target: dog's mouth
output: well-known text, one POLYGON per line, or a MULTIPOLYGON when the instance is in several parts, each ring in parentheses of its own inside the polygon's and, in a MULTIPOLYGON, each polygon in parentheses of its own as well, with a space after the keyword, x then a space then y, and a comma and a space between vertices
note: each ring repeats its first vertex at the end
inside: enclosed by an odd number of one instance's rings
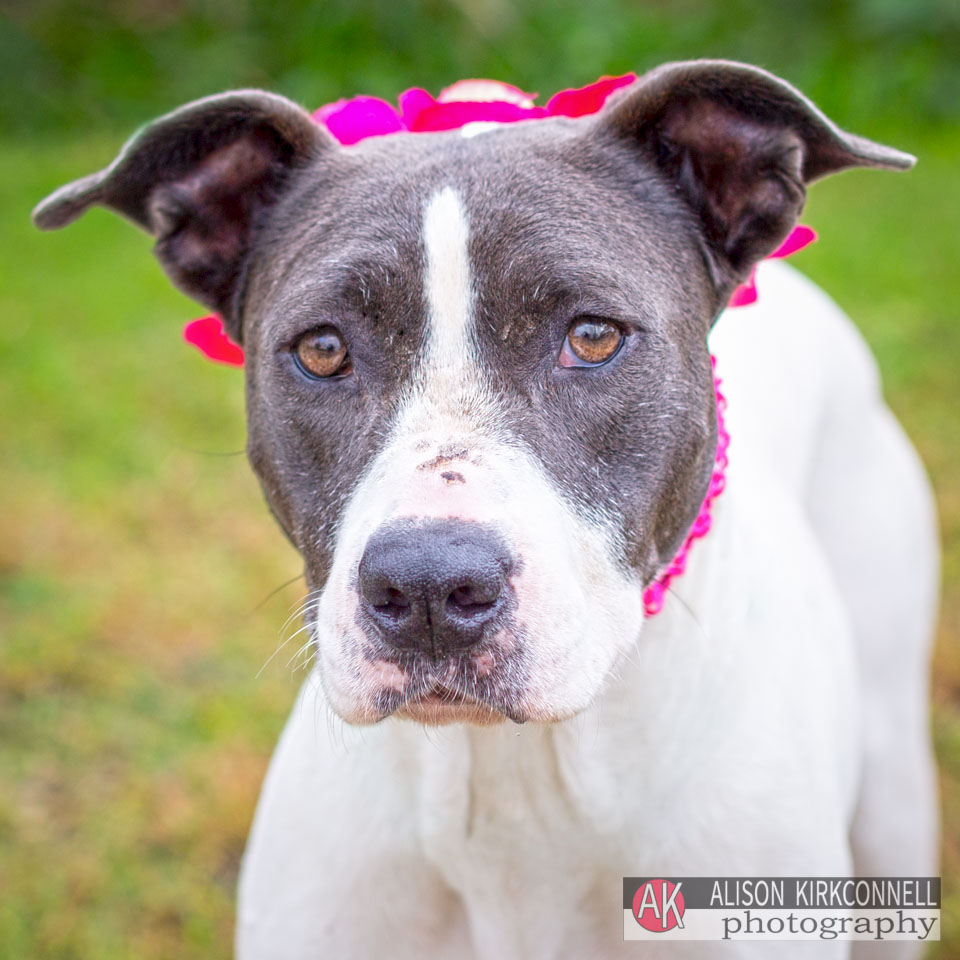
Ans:
POLYGON ((411 683, 402 691, 388 698, 388 702, 381 702, 382 717, 394 716, 429 725, 442 725, 452 723, 468 723, 480 725, 488 725, 503 722, 506 718, 516 723, 522 723, 526 720, 521 711, 504 697, 493 695, 491 691, 468 687, 462 682, 455 685, 447 682, 429 679, 426 683, 411 683))
POLYGON ((427 703, 435 703, 442 706, 450 706, 475 704, 479 702, 476 698, 461 691, 450 689, 442 684, 438 683, 416 698, 418 702, 427 703))
POLYGON ((441 725, 451 723, 469 723, 481 725, 488 725, 501 722, 506 718, 522 724, 523 719, 518 712, 505 706, 493 705, 473 696, 446 688, 438 684, 418 696, 409 698, 393 714, 398 717, 430 725, 441 725))

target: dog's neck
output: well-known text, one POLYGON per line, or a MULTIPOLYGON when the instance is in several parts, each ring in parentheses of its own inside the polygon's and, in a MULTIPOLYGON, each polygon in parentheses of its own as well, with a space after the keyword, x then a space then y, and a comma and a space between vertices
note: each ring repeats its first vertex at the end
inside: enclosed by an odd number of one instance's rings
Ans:
MULTIPOLYGON (((722 724, 703 723, 714 711, 730 718, 743 708, 733 700, 740 686, 726 682, 741 660, 742 621, 746 598, 730 588, 737 571, 735 489, 717 504, 714 529, 693 554, 689 569, 660 615, 639 623, 636 641, 598 699, 583 713, 553 725, 504 723, 487 727, 453 725, 433 730, 395 719, 355 732, 357 742, 346 747, 373 764, 387 763, 398 779, 395 788, 415 806, 415 846, 451 887, 484 900, 488 914, 505 919, 496 929, 523 931, 551 893, 544 875, 560 877, 576 902, 588 901, 599 879, 629 874, 658 854, 656 845, 679 827, 673 805, 681 787, 720 761, 722 724), (518 899, 511 888, 538 892, 518 899)), ((523 944, 489 944, 488 955, 523 955, 523 944)), ((543 936, 564 936, 562 924, 543 936)))
MULTIPOLYGON (((709 731, 703 730, 704 702, 727 711, 724 676, 742 654, 737 650, 747 598, 731 589, 744 558, 734 538, 739 510, 735 489, 716 503, 711 534, 693 551, 687 571, 675 585, 660 615, 639 623, 634 647, 625 653, 602 693, 585 712, 551 725, 503 723, 484 727, 457 724, 430 730, 391 717, 372 729, 342 728, 345 750, 368 750, 380 738, 417 770, 419 820, 425 845, 439 848, 467 841, 490 823, 529 823, 546 816, 575 825, 592 843, 621 834, 627 809, 635 809, 636 797, 625 805, 624 791, 645 796, 652 809, 669 798, 669 784, 686 775, 709 745, 709 731)), ((318 676, 314 676, 315 696, 321 696, 318 676)))
POLYGON ((724 415, 726 400, 721 390, 721 381, 716 372, 716 358, 711 355, 716 399, 717 427, 717 449, 709 486, 697 516, 673 560, 644 591, 644 611, 647 617, 654 616, 662 610, 666 595, 674 579, 685 572, 691 550, 697 540, 707 536, 712 526, 713 503, 726 487, 727 452, 730 437, 726 427, 724 415))

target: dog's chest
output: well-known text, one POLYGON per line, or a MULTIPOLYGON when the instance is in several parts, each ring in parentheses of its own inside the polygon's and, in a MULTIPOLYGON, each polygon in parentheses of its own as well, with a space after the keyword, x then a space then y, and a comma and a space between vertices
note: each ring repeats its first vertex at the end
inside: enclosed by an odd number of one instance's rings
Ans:
MULTIPOLYGON (((593 910, 591 904, 615 899, 619 879, 611 864, 618 860, 617 822, 601 823, 606 804, 593 796, 586 800, 591 810, 584 810, 563 768, 565 761, 549 728, 516 729, 512 726, 485 730, 449 729, 422 745, 417 828, 426 858, 460 896, 478 957, 520 957, 582 955, 588 944, 596 945, 599 927, 609 926, 609 911, 593 910)), ((591 783, 590 792, 602 792, 602 784, 591 783)))

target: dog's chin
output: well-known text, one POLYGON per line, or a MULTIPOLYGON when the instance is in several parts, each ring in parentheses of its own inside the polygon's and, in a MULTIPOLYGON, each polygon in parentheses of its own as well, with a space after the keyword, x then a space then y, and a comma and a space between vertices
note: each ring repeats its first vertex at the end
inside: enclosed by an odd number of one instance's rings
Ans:
POLYGON ((392 714, 399 719, 408 720, 427 726, 439 726, 453 724, 467 724, 481 726, 489 726, 501 723, 508 719, 518 722, 523 722, 517 714, 508 718, 506 713, 487 704, 464 697, 454 697, 438 692, 432 692, 418 698, 407 701, 392 714))
POLYGON ((390 719, 403 720, 430 727, 460 724, 482 727, 490 727, 509 721, 515 724, 553 725, 569 719, 580 713, 591 702, 579 703, 564 702, 560 707, 537 698, 517 702, 489 702, 474 696, 436 686, 413 695, 404 695, 392 690, 381 691, 381 695, 370 698, 348 698, 328 703, 343 721, 354 726, 371 726, 390 719))
POLYGON ((523 723, 525 719, 520 710, 511 704, 490 702, 478 693, 452 688, 437 683, 429 687, 408 694, 397 699, 384 710, 385 717, 391 716, 429 726, 439 726, 453 724, 468 724, 480 726, 488 726, 498 724, 508 719, 516 723, 523 723))
POLYGON ((521 707, 510 702, 490 703, 479 695, 456 691, 438 684, 416 690, 398 689, 389 685, 372 690, 349 690, 332 681, 330 676, 319 673, 318 679, 324 691, 327 704, 340 719, 352 726, 366 726, 375 725, 392 718, 413 722, 425 726, 441 726, 455 724, 463 724, 488 727, 508 720, 520 725, 530 719, 521 707))

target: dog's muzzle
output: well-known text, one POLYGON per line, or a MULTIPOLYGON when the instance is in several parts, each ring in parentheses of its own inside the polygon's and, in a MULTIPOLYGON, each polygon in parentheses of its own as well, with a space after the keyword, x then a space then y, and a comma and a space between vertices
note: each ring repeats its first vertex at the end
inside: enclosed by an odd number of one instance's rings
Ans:
POLYGON ((508 579, 514 565, 509 549, 495 530, 481 523, 446 518, 438 519, 393 521, 377 529, 368 540, 359 565, 357 588, 360 595, 359 615, 364 630, 398 652, 423 655, 433 660, 466 653, 486 639, 498 628, 510 606, 511 588, 508 579))

